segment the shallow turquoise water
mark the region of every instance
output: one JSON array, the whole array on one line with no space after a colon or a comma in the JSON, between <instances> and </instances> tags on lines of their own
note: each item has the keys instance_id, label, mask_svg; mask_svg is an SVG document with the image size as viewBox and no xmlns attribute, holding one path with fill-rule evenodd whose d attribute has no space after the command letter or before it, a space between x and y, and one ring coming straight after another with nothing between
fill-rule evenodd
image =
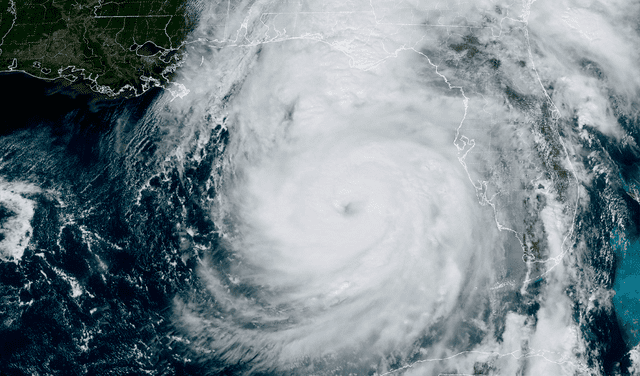
<instances>
[{"instance_id":1,"label":"shallow turquoise water","mask_svg":"<svg viewBox=\"0 0 640 376\"><path fill-rule=\"evenodd\" d=\"M613 299L614 304L619 320L623 327L624 335L628 345L634 346L640 343L640 239L629 241L622 240L618 235L611 240L614 247L621 258L621 262L618 267L614 288L616 294Z\"/></svg>"}]
</instances>

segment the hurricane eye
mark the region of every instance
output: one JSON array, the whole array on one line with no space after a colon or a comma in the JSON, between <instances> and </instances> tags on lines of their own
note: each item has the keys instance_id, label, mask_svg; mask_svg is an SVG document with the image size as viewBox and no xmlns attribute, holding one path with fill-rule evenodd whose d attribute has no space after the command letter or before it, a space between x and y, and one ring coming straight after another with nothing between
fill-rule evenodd
<instances>
[{"instance_id":1,"label":"hurricane eye","mask_svg":"<svg viewBox=\"0 0 640 376\"><path fill-rule=\"evenodd\" d=\"M343 215L348 216L354 216L360 214L365 204L361 202L349 202L340 206L340 211Z\"/></svg>"}]
</instances>

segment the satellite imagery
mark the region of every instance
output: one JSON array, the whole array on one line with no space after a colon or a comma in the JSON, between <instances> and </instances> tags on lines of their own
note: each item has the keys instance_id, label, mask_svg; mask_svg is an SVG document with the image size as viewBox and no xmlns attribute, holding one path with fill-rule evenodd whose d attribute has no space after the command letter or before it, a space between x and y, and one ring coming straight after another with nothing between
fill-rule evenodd
<instances>
[{"instance_id":1,"label":"satellite imagery","mask_svg":"<svg viewBox=\"0 0 640 376\"><path fill-rule=\"evenodd\" d=\"M198 375L358 375L379 376L484 375L517 376L640 375L640 3L635 0L366 0L0 0L0 275L0 375Z\"/></svg>"}]
</instances>

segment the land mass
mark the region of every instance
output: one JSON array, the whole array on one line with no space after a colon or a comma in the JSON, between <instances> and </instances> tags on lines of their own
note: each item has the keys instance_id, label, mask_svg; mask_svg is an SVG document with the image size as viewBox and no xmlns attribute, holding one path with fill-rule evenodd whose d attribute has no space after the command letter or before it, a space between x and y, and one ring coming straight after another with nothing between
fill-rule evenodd
<instances>
[{"instance_id":1,"label":"land mass","mask_svg":"<svg viewBox=\"0 0 640 376\"><path fill-rule=\"evenodd\" d=\"M0 71L21 71L38 78L49 79L63 78L72 81L80 78L91 81L91 90L110 95L138 95L153 87L165 87L184 57L184 40L196 21L182 0L112 0L108 2L101 0L29 0L25 1L9 0L0 0Z\"/></svg>"}]
</instances>

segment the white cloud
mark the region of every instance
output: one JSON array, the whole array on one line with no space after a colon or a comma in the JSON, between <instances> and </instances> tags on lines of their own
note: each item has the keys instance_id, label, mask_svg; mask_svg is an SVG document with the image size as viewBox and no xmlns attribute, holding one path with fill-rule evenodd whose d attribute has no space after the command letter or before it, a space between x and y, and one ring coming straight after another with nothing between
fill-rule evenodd
<instances>
[{"instance_id":1,"label":"white cloud","mask_svg":"<svg viewBox=\"0 0 640 376\"><path fill-rule=\"evenodd\" d=\"M29 244L33 231L31 225L31 221L34 214L34 202L24 197L24 194L35 193L41 191L36 187L30 184L18 183L12 183L0 181L0 204L4 209L8 215L3 220L1 224L0 233L3 237L0 241L0 257L6 260L17 261L21 259L25 250Z\"/></svg>"}]
</instances>

